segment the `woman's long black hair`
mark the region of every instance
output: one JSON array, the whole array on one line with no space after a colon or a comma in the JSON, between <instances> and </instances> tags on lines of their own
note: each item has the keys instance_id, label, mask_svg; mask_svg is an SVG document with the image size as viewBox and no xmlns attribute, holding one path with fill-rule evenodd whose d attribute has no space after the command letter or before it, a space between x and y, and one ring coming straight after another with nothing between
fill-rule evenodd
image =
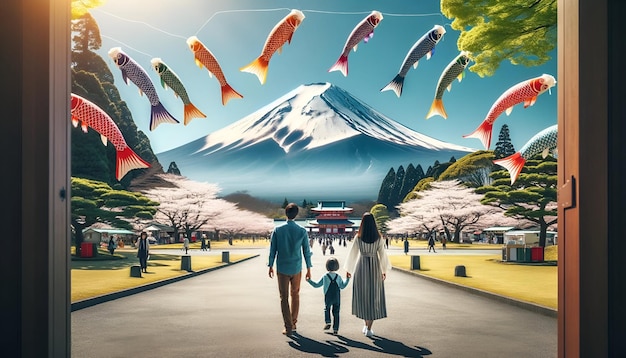
<instances>
[{"instance_id":1,"label":"woman's long black hair","mask_svg":"<svg viewBox=\"0 0 626 358\"><path fill-rule=\"evenodd\" d=\"M361 223L359 228L358 235L363 242L370 243L374 242L380 238L380 234L377 228L375 220L373 216L370 212L365 212L362 217Z\"/></svg>"}]
</instances>

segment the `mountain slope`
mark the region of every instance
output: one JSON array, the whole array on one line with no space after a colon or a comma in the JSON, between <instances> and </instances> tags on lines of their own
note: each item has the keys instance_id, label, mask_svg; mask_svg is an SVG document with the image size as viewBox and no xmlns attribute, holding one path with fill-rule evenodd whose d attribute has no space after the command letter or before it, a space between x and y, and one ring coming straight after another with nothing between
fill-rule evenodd
<instances>
[{"instance_id":1,"label":"mountain slope","mask_svg":"<svg viewBox=\"0 0 626 358\"><path fill-rule=\"evenodd\" d=\"M176 162L182 174L192 179L219 183L225 193L245 190L256 196L268 198L283 198L290 195L296 200L307 198L371 199L376 197L382 179L390 167L412 163L428 166L436 160L447 161L453 156L459 158L473 149L442 142L414 131L384 116L340 88L327 83L300 86L268 105L232 124L205 137L169 151L157 155L161 163Z\"/></svg>"}]
</instances>

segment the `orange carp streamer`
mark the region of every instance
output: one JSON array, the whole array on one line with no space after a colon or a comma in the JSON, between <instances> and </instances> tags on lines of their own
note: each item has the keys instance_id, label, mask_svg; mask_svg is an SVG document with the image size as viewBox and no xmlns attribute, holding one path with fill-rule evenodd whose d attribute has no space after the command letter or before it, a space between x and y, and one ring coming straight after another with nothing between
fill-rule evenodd
<instances>
[{"instance_id":1,"label":"orange carp streamer","mask_svg":"<svg viewBox=\"0 0 626 358\"><path fill-rule=\"evenodd\" d=\"M287 16L277 23L268 36L261 53L259 57L249 64L241 68L240 71L255 74L258 78L261 84L265 84L270 59L277 50L280 54L285 43L289 43L290 45L294 33L305 17L301 11L293 9Z\"/></svg>"},{"instance_id":2,"label":"orange carp streamer","mask_svg":"<svg viewBox=\"0 0 626 358\"><path fill-rule=\"evenodd\" d=\"M230 99L239 98L243 98L243 96L236 91L229 85L221 68L216 58L206 46L195 36L192 36L187 39L187 43L190 49L193 53L195 62L200 68L205 67L209 72L210 77L215 76L221 87L222 104L225 105Z\"/></svg>"}]
</instances>

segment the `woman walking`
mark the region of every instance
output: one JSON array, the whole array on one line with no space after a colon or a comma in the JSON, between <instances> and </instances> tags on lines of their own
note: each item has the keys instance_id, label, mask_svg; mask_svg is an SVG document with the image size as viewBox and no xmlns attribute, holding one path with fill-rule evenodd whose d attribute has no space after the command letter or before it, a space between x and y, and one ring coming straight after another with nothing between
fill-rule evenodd
<instances>
[{"instance_id":1,"label":"woman walking","mask_svg":"<svg viewBox=\"0 0 626 358\"><path fill-rule=\"evenodd\" d=\"M387 317L384 284L386 273L391 267L389 260L384 248L384 243L376 226L375 219L371 213L367 212L362 217L361 224L353 242L344 266L349 276L352 272L353 282L352 314L364 320L363 334L371 338L374 334L372 330L373 321L379 319Z\"/></svg>"}]
</instances>

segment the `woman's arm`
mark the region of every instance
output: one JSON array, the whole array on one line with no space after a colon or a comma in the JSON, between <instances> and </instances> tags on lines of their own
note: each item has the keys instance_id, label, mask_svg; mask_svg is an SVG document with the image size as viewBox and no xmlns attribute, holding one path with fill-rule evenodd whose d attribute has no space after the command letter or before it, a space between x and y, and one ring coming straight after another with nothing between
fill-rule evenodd
<instances>
[{"instance_id":1,"label":"woman's arm","mask_svg":"<svg viewBox=\"0 0 626 358\"><path fill-rule=\"evenodd\" d=\"M357 262L359 254L359 246L357 242L359 240L361 240L356 236L355 236L354 240L352 240L351 246L349 250L349 252L344 265L344 269L349 273L353 273Z\"/></svg>"}]
</instances>

